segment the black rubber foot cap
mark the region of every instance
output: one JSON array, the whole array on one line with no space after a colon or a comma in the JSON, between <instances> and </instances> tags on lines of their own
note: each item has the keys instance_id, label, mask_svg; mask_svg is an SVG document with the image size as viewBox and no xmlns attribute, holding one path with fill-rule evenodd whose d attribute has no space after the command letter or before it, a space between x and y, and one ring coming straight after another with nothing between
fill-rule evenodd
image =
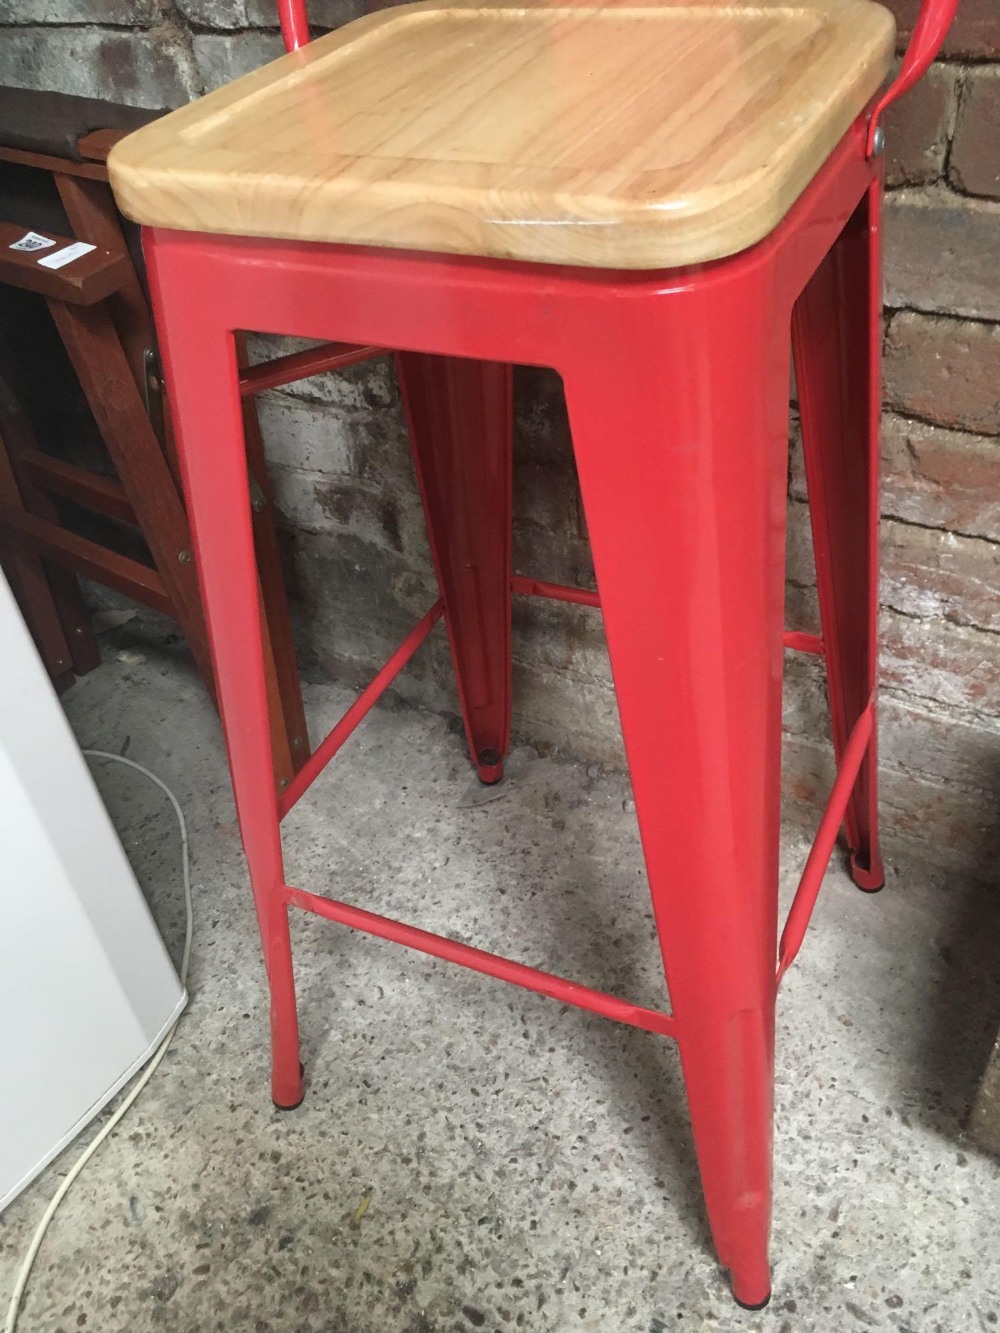
<instances>
[{"instance_id":1,"label":"black rubber foot cap","mask_svg":"<svg viewBox=\"0 0 1000 1333\"><path fill-rule=\"evenodd\" d=\"M771 1299L771 1293L768 1293L767 1297L759 1303L751 1304L745 1303L734 1296L735 1304L748 1311L759 1311L767 1307Z\"/></svg>"},{"instance_id":2,"label":"black rubber foot cap","mask_svg":"<svg viewBox=\"0 0 1000 1333\"><path fill-rule=\"evenodd\" d=\"M485 786L495 785L503 779L503 771L504 757L499 750L492 748L485 748L476 755L477 775L481 784Z\"/></svg>"},{"instance_id":3,"label":"black rubber foot cap","mask_svg":"<svg viewBox=\"0 0 1000 1333\"><path fill-rule=\"evenodd\" d=\"M303 1087L303 1094L296 1103L289 1105L280 1104L272 1099L275 1109L281 1111L293 1111L299 1108L302 1104L305 1098L305 1090ZM304 1065L300 1064L300 1077L304 1077Z\"/></svg>"}]
</instances>

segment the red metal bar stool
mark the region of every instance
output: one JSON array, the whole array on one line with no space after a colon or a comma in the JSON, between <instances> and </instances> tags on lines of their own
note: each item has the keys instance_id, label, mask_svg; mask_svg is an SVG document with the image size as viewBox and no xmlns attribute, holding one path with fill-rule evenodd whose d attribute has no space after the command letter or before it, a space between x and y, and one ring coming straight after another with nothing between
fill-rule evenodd
<instances>
[{"instance_id":1,"label":"red metal bar stool","mask_svg":"<svg viewBox=\"0 0 1000 1333\"><path fill-rule=\"evenodd\" d=\"M109 161L121 208L142 224L167 377L172 394L240 824L250 869L271 993L274 1101L291 1108L303 1098L288 920L291 905L678 1040L711 1229L738 1302L756 1308L768 1301L775 992L797 951L842 823L857 885L873 892L884 882L876 835L876 581L880 315L880 112L930 65L958 0L926 0L896 83L878 100L895 44L892 16L870 0L586 4L422 3L371 15L307 46L304 0L283 0L287 56L124 140ZM500 777L509 737L511 593L543 594L602 608L672 1011L657 1012L285 883L278 823L442 616L449 635L472 758L484 782ZM387 347L396 350L441 598L278 799L273 789L234 331L242 328L338 341L243 376L244 393ZM510 561L511 362L553 366L563 377L600 595L512 577ZM782 663L784 646L824 655L839 773L779 946L777 912ZM822 638L783 630L789 343L794 345L822 612Z\"/></svg>"}]
</instances>

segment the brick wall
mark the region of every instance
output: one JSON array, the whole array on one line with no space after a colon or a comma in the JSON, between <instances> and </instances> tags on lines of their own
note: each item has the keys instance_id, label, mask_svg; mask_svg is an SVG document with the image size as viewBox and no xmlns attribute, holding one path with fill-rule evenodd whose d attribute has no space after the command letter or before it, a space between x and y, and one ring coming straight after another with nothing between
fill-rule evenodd
<instances>
[{"instance_id":1,"label":"brick wall","mask_svg":"<svg viewBox=\"0 0 1000 1333\"><path fill-rule=\"evenodd\" d=\"M884 536L884 778L886 823L926 840L928 855L946 848L993 874L1000 772L1000 443L1000 2L964 0L941 63L889 117ZM303 655L308 670L332 670L362 680L426 602L430 586L426 548L391 368L381 363L265 396L261 407L284 522L294 553ZM178 104L257 65L281 49L268 0L0 0L0 80L155 106ZM621 759L600 620L584 610L534 603L517 607L515 726L524 737L611 763ZM541 371L519 371L516 550L518 567L560 581L592 578L558 380ZM812 662L789 663L786 758L789 791L806 802L819 800L829 780L821 678ZM800 466L794 456L790 484L789 620L814 624L814 595ZM435 707L454 708L446 656L438 643L400 684L405 694ZM317 25L336 26L357 15L361 0L328 0L313 9ZM916 0L893 0L904 33L916 10Z\"/></svg>"}]
</instances>

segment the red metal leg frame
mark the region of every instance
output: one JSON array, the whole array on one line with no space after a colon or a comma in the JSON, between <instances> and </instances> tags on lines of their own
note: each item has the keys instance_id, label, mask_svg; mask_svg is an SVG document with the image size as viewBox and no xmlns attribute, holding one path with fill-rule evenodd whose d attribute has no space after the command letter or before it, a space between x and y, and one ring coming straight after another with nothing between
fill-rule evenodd
<instances>
[{"instance_id":1,"label":"red metal leg frame","mask_svg":"<svg viewBox=\"0 0 1000 1333\"><path fill-rule=\"evenodd\" d=\"M716 1245L739 1302L756 1306L768 1298L775 997L778 981L800 945L839 826L846 817L856 873L877 874L874 816L874 592L877 168L867 161L863 118L770 238L737 257L688 272L616 273L317 245L158 232L146 236L149 270L172 397L235 792L272 995L273 1096L281 1106L297 1104L302 1092L287 911L290 904L678 1041L708 1212ZM602 608L672 1014L644 1009L561 978L285 884L278 823L444 613L472 755L484 779L498 776L509 736L509 620L511 592L555 597ZM320 747L279 802L273 789L233 329L295 335L363 348L397 348L441 598ZM509 574L510 364L553 365L563 377L600 595ZM776 957L783 647L826 654L840 770ZM788 360L793 310L823 609L823 636L785 633L783 623Z\"/></svg>"}]
</instances>

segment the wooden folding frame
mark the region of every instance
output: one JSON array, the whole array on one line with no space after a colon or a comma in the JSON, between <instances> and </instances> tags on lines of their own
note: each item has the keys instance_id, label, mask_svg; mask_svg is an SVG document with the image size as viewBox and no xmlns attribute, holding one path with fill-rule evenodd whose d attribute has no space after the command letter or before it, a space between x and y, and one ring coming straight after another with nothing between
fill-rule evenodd
<instances>
[{"instance_id":1,"label":"wooden folding frame","mask_svg":"<svg viewBox=\"0 0 1000 1333\"><path fill-rule=\"evenodd\" d=\"M96 249L56 271L39 265L37 255L9 249L24 229L0 223L0 282L39 294L45 301L105 445L115 473L112 479L40 449L27 415L7 377L0 375L0 556L51 675L59 681L87 671L101 660L75 580L80 574L177 619L213 699L215 689L187 517L181 493L168 404L162 399L151 316L107 181L105 157L122 132L101 130L84 135L76 144L79 160L0 145L0 159L50 173L68 222L69 237L41 230L59 245L83 240ZM284 789L310 753L262 441L253 396L249 386L243 408L248 464L254 483L252 513L258 565L276 785ZM152 566L113 550L61 523L55 497L140 530L152 558Z\"/></svg>"}]
</instances>

